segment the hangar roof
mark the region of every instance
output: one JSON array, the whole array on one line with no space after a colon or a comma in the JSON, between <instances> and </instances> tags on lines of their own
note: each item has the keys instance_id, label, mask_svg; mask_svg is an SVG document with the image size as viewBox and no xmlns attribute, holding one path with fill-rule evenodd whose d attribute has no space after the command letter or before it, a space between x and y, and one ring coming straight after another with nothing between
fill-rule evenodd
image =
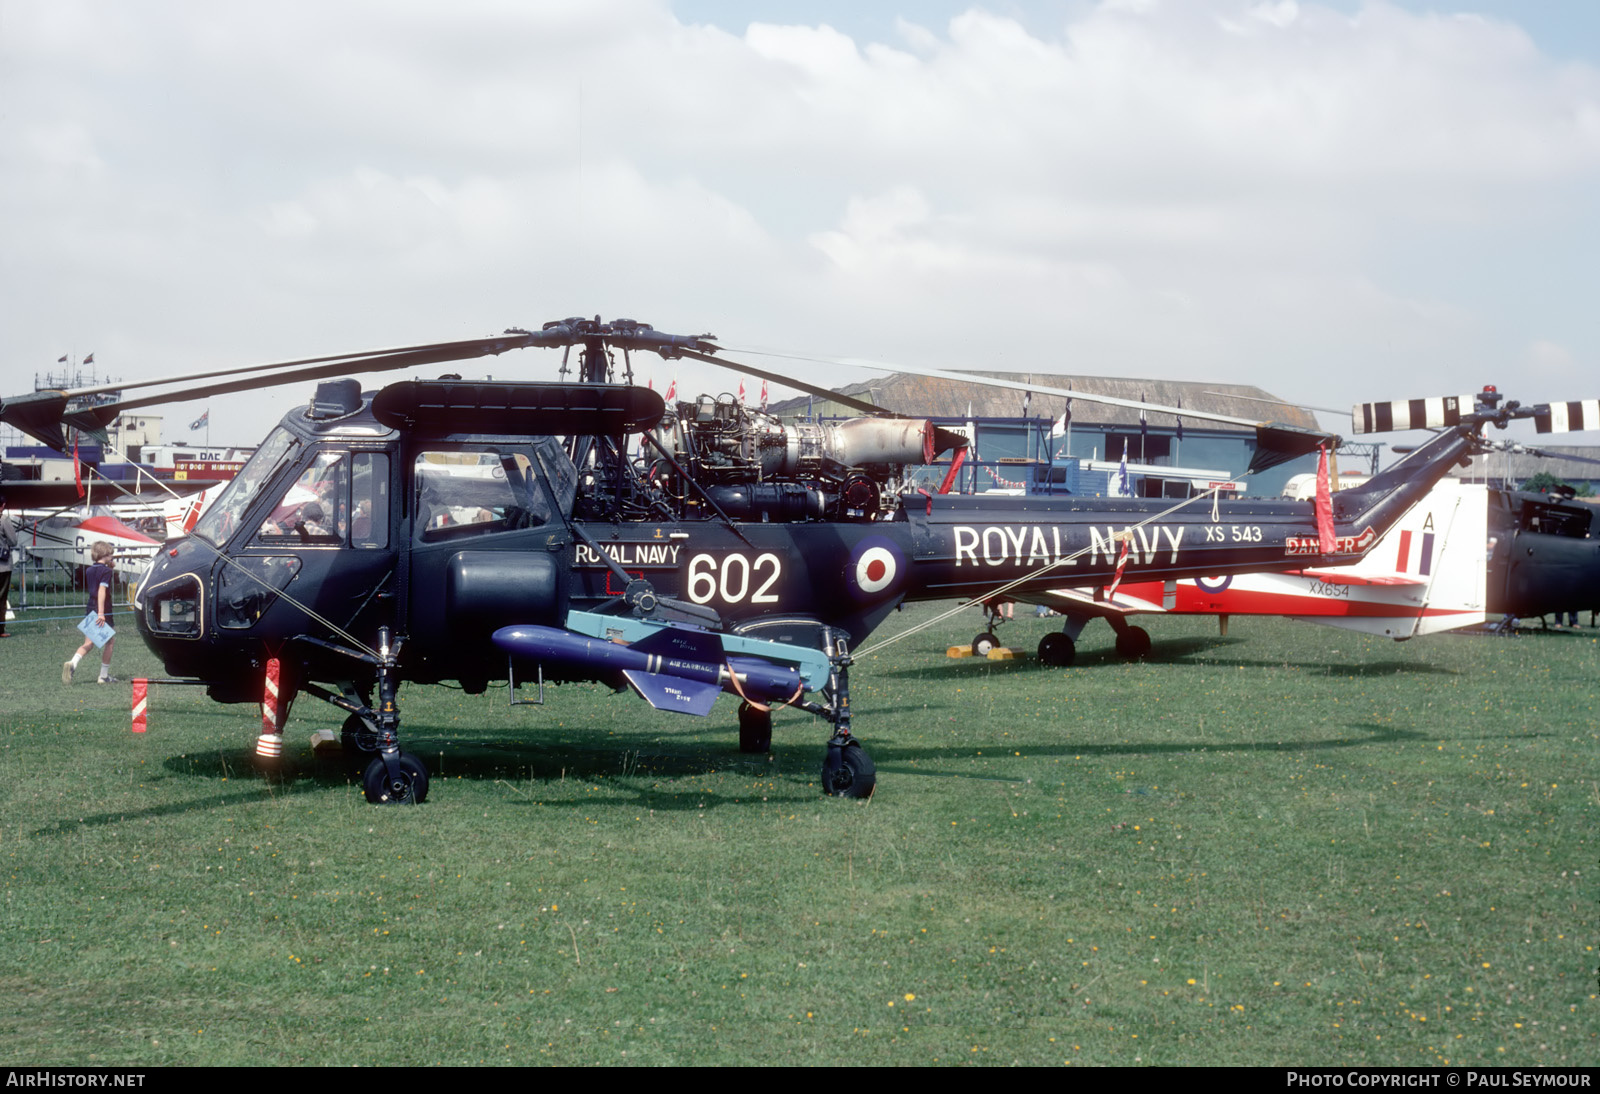
<instances>
[{"instance_id":1,"label":"hangar roof","mask_svg":"<svg viewBox=\"0 0 1600 1094\"><path fill-rule=\"evenodd\" d=\"M1180 400L1185 408L1320 430L1312 412L1287 403L1253 385L1090 376L973 371L978 375L1120 398L1176 406ZM1021 417L1023 392L943 379L897 373L836 388L840 393L864 398L899 414L935 417L966 417L969 411L976 417ZM1073 419L1075 424L1138 427L1138 410L1074 400ZM1028 409L1031 416L1055 418L1063 412L1065 399L1054 395L1035 394ZM780 416L806 412L812 400L803 396L773 404L768 410ZM814 407L819 415L852 415L856 412L817 400ZM1171 427L1174 423L1169 415L1152 412L1148 419L1152 427ZM1231 430L1240 428L1191 420L1188 427Z\"/></svg>"}]
</instances>

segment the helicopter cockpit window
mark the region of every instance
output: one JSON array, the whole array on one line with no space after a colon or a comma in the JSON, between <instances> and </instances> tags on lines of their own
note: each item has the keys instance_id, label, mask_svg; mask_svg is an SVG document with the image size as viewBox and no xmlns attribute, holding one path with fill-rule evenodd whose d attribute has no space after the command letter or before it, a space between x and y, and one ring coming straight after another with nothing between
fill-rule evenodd
<instances>
[{"instance_id":1,"label":"helicopter cockpit window","mask_svg":"<svg viewBox=\"0 0 1600 1094\"><path fill-rule=\"evenodd\" d=\"M575 498L578 472L563 446L554 438L544 437L536 440L536 453L539 464L559 506L563 512L570 512ZM544 500L541 491L536 491L542 504Z\"/></svg>"},{"instance_id":2,"label":"helicopter cockpit window","mask_svg":"<svg viewBox=\"0 0 1600 1094\"><path fill-rule=\"evenodd\" d=\"M353 469L350 528L350 544L357 548L386 548L388 544L389 518L389 461L386 453L358 452L353 455Z\"/></svg>"},{"instance_id":3,"label":"helicopter cockpit window","mask_svg":"<svg viewBox=\"0 0 1600 1094\"><path fill-rule=\"evenodd\" d=\"M293 555L263 557L246 555L228 559L221 572L217 587L216 619L221 627L229 629L246 629L254 625L278 598L279 592L293 580L301 568L301 560Z\"/></svg>"},{"instance_id":4,"label":"helicopter cockpit window","mask_svg":"<svg viewBox=\"0 0 1600 1094\"><path fill-rule=\"evenodd\" d=\"M274 545L342 546L349 529L349 467L346 452L320 452L285 493L261 525L255 542Z\"/></svg>"},{"instance_id":5,"label":"helicopter cockpit window","mask_svg":"<svg viewBox=\"0 0 1600 1094\"><path fill-rule=\"evenodd\" d=\"M298 444L292 434L279 427L271 433L195 526L194 534L220 546L230 538L238 528L245 512L255 501L263 486L274 477L279 467L287 461Z\"/></svg>"},{"instance_id":6,"label":"helicopter cockpit window","mask_svg":"<svg viewBox=\"0 0 1600 1094\"><path fill-rule=\"evenodd\" d=\"M414 467L416 525L424 542L539 526L551 519L543 491L536 486L532 461L525 453L468 448L448 451L425 451L418 454Z\"/></svg>"}]
</instances>

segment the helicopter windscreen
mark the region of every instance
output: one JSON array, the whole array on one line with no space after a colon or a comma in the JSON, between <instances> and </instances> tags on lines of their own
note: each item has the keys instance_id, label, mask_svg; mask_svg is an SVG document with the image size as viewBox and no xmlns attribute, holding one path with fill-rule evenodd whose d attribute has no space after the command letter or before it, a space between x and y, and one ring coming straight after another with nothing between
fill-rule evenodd
<instances>
[{"instance_id":1,"label":"helicopter windscreen","mask_svg":"<svg viewBox=\"0 0 1600 1094\"><path fill-rule=\"evenodd\" d=\"M279 426L270 434L238 474L224 489L216 501L195 526L193 533L218 546L224 545L238 527L243 514L255 500L264 484L273 478L280 466L284 464L298 443L291 433Z\"/></svg>"}]
</instances>

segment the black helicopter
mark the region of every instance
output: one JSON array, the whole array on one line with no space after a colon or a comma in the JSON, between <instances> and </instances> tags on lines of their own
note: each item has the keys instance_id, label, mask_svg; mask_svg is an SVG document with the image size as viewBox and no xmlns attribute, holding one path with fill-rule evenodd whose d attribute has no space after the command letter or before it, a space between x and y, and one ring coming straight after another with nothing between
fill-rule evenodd
<instances>
[{"instance_id":1,"label":"black helicopter","mask_svg":"<svg viewBox=\"0 0 1600 1094\"><path fill-rule=\"evenodd\" d=\"M1486 602L1487 612L1505 617L1495 630L1506 632L1520 619L1600 608L1600 518L1594 506L1575 501L1571 487L1546 492L1493 488L1488 492ZM1447 404L1458 405L1466 398L1419 400L1356 407L1352 425L1356 433L1425 428L1449 428L1455 420ZM1541 404L1530 409L1537 433L1543 434L1600 429L1600 399ZM1491 446L1513 453L1583 463L1598 461L1568 453L1557 454L1510 441Z\"/></svg>"},{"instance_id":2,"label":"black helicopter","mask_svg":"<svg viewBox=\"0 0 1600 1094\"><path fill-rule=\"evenodd\" d=\"M578 351L576 380L557 382L404 381L367 393L351 378L321 382L311 403L288 414L189 535L160 552L135 602L139 631L173 676L203 683L220 702L259 702L269 661L278 662L285 701L302 691L345 710L344 747L371 754L363 785L371 802L422 802L429 787L426 767L399 747L398 684L455 680L473 694L496 682L592 679L632 688L656 707L704 715L722 690L738 694L741 750L769 749L772 705L784 703L825 718L831 729L822 773L825 792L853 798L872 794L876 768L851 731L850 651L904 601L1025 595L1063 584L1103 584L1122 568L1147 580L1354 561L1454 463L1479 446L1482 428L1534 413L1487 391L1444 432L1360 489L1335 494L1322 532L1312 502L1001 497L903 491L903 472L965 443L959 436L851 399L868 417L834 425L780 422L727 395L674 403L632 383L632 351L722 364L840 401L838 394L720 357L712 336L673 336L629 320L569 319L495 338L299 360L266 379L263 366L209 374L198 388L79 409L71 392L40 393L0 405L0 417L49 443L64 443L62 426L91 430L133 405L544 347ZM1254 471L1337 440L1317 432L1259 422ZM1041 658L1055 663L1072 640L1063 633L1041 642Z\"/></svg>"},{"instance_id":3,"label":"black helicopter","mask_svg":"<svg viewBox=\"0 0 1600 1094\"><path fill-rule=\"evenodd\" d=\"M1489 496L1488 611L1505 616L1504 627L1519 619L1571 612L1600 610L1600 524L1595 507L1574 501L1570 493L1491 490Z\"/></svg>"}]
</instances>

